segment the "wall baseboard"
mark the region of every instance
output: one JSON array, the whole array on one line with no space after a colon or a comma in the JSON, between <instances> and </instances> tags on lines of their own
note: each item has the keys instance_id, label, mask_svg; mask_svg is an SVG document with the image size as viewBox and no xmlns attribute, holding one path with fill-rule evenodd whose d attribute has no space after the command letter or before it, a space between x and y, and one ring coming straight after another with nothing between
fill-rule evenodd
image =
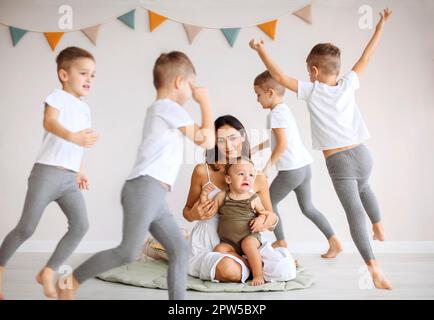
<instances>
[{"instance_id":1,"label":"wall baseboard","mask_svg":"<svg viewBox=\"0 0 434 320\"><path fill-rule=\"evenodd\" d=\"M434 254L434 241L392 241L380 242L376 241L372 243L373 249L375 253L429 253ZM312 254L321 253L327 249L327 242L289 242L289 249L291 253ZM119 241L86 241L81 243L75 251L75 253L92 253L115 247L119 244ZM52 252L57 244L57 241L38 241L27 241L19 248L18 252ZM355 245L351 242L343 242L344 253L353 253L357 252Z\"/></svg>"}]
</instances>

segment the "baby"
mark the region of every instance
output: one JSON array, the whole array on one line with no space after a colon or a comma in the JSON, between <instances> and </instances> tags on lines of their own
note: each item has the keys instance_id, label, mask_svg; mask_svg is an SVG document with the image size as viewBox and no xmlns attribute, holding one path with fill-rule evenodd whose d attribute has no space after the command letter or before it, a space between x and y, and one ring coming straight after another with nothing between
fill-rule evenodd
<instances>
[{"instance_id":1,"label":"baby","mask_svg":"<svg viewBox=\"0 0 434 320\"><path fill-rule=\"evenodd\" d=\"M260 233L251 231L266 221L268 215L258 196L252 189L255 176L255 169L251 160L244 158L238 158L236 163L231 164L227 164L225 170L226 174L225 179L228 186L229 190L218 193L215 198L220 216L218 228L218 233L221 243L214 248L214 252L229 253L240 258L245 254L253 274L252 286L255 286L264 284L262 261L260 253L258 249L261 245L261 238ZM200 199L201 203L206 202L208 198L208 193L212 190L212 186L208 185L202 189Z\"/></svg>"}]
</instances>

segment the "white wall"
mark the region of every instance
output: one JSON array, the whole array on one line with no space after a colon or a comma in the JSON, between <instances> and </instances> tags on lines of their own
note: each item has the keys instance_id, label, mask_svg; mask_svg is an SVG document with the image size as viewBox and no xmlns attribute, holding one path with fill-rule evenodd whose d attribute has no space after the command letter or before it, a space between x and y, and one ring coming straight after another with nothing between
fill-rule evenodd
<instances>
[{"instance_id":1,"label":"white wall","mask_svg":"<svg viewBox=\"0 0 434 320\"><path fill-rule=\"evenodd\" d=\"M161 51L182 50L190 56L197 69L199 82L209 88L216 116L230 113L239 118L247 128L264 128L266 114L257 103L252 87L253 78L264 69L256 55L247 46L252 37L267 37L256 27L242 29L234 48L230 48L219 30L204 30L190 47L181 24L169 20L152 33L148 32L148 18L144 9L137 9L136 30L131 30L116 20L105 23L101 28L97 46L93 46L80 31L66 34L53 54L41 33L28 33L14 49L7 26L0 26L0 240L15 226L20 216L26 190L26 181L42 139L42 99L59 85L55 71L55 56L63 48L71 45L80 46L93 52L97 61L97 79L93 92L86 99L92 110L94 128L101 133L101 139L94 148L86 152L85 163L91 183L91 190L85 193L91 227L84 242L117 242L121 235L122 213L119 199L122 185L132 166L141 134L142 122L146 108L155 98L151 74L153 62ZM308 79L304 62L309 49L316 43L330 41L341 47L343 73L353 65L372 33L358 28L358 7L363 4L371 4L376 12L389 4L394 12L384 31L383 38L361 83L357 98L373 138L367 144L372 152L375 164L371 182L380 202L388 239L392 241L434 241L434 199L432 190L434 150L433 64L434 54L434 7L431 1L354 1L317 1L313 6L313 26L308 25L294 16L286 15L280 19L276 42L266 39L270 53L289 74L301 79ZM345 241L350 240L345 215L333 190L321 152L312 151L315 161L312 166L314 203L328 217L338 236ZM300 212L295 197L291 194L280 206L288 241L311 243L323 241L322 235ZM48 207L31 241L56 241L66 231L66 220L55 203ZM168 196L169 205L178 222L189 229L193 226L182 218L182 210L187 194L193 165L183 165L174 192ZM310 147L310 133L308 113L304 104L297 102L294 94L288 92L285 100L291 106L299 125L304 142ZM186 108L199 121L198 109L192 102Z\"/></svg>"}]
</instances>

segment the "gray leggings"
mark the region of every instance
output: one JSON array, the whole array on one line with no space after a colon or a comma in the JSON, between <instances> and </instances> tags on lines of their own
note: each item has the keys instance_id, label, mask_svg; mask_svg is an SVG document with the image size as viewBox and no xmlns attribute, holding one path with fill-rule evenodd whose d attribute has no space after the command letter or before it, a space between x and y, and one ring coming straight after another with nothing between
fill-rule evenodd
<instances>
[{"instance_id":1,"label":"gray leggings","mask_svg":"<svg viewBox=\"0 0 434 320\"><path fill-rule=\"evenodd\" d=\"M363 145L360 145L355 148L336 153L327 158L326 164L336 192L346 214L349 225L352 238L357 248L365 262L375 258L370 243L370 238L366 228L365 211L373 224L380 222L381 218L380 212L377 200L368 183L368 179L372 170L373 162L367 147Z\"/></svg>"},{"instance_id":2,"label":"gray leggings","mask_svg":"<svg viewBox=\"0 0 434 320\"><path fill-rule=\"evenodd\" d=\"M53 201L57 202L68 220L68 230L58 244L46 266L51 268L56 271L73 252L88 230L87 212L83 196L80 191L77 184L75 172L47 165L35 163L28 180L28 187L23 210L22 215L17 225L5 238L0 248L0 266L5 266L9 260L16 251L34 232L46 207Z\"/></svg>"},{"instance_id":3,"label":"gray leggings","mask_svg":"<svg viewBox=\"0 0 434 320\"><path fill-rule=\"evenodd\" d=\"M273 210L279 217L279 221L274 231L277 240L284 240L284 234L280 215L278 211L278 203L285 198L290 192L294 190L302 213L318 227L327 239L334 235L334 231L323 214L316 209L312 203L311 196L311 187L310 183L311 179L311 171L310 164L306 166L298 169L283 171L279 171L277 176L273 181L270 187L270 194Z\"/></svg>"},{"instance_id":4,"label":"gray leggings","mask_svg":"<svg viewBox=\"0 0 434 320\"><path fill-rule=\"evenodd\" d=\"M187 275L187 265L188 261L187 242L183 237L178 226L169 210L165 199L167 191L157 180L149 176L142 176L126 181L122 190L123 222L123 234L121 243L118 247L100 252L94 255L78 267L74 272L74 276L80 283L114 268L125 265L136 260L140 255L148 230L167 250L169 258L168 281L169 299L181 300L185 298Z\"/></svg>"}]
</instances>

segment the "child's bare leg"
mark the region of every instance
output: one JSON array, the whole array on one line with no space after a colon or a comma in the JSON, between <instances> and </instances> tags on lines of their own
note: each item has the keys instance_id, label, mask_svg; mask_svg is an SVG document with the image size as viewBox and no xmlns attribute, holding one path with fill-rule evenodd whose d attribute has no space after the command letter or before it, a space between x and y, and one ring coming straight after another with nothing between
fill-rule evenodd
<instances>
[{"instance_id":1,"label":"child's bare leg","mask_svg":"<svg viewBox=\"0 0 434 320\"><path fill-rule=\"evenodd\" d=\"M335 258L343 249L343 248L340 242L337 238L335 234L328 239L329 244L329 248L327 252L326 253L321 255L322 258Z\"/></svg>"},{"instance_id":2,"label":"child's bare leg","mask_svg":"<svg viewBox=\"0 0 434 320\"><path fill-rule=\"evenodd\" d=\"M262 261L261 256L258 249L260 246L260 242L255 238L251 236L248 236L242 240L241 245L243 251L246 256L249 262L253 275L252 285L255 286L264 284Z\"/></svg>"},{"instance_id":3,"label":"child's bare leg","mask_svg":"<svg viewBox=\"0 0 434 320\"><path fill-rule=\"evenodd\" d=\"M56 287L57 295L59 300L76 300L75 293L78 289L80 285L78 281L73 275L68 275L70 276L59 279L56 283Z\"/></svg>"},{"instance_id":4,"label":"child's bare leg","mask_svg":"<svg viewBox=\"0 0 434 320\"><path fill-rule=\"evenodd\" d=\"M56 289L54 283L54 275L55 271L52 269L48 267L44 267L38 274L36 277L36 281L41 285L43 286L45 296L49 298L51 298L56 299L57 297Z\"/></svg>"},{"instance_id":5,"label":"child's bare leg","mask_svg":"<svg viewBox=\"0 0 434 320\"><path fill-rule=\"evenodd\" d=\"M385 235L383 226L381 222L379 222L374 224L373 225L373 234L374 232L373 239L375 240L384 241L385 239Z\"/></svg>"},{"instance_id":6,"label":"child's bare leg","mask_svg":"<svg viewBox=\"0 0 434 320\"><path fill-rule=\"evenodd\" d=\"M391 284L390 283L386 278L383 272L379 266L376 260L369 260L367 263L368 269L371 274L374 284L377 289L382 289L391 290L392 288Z\"/></svg>"},{"instance_id":7,"label":"child's bare leg","mask_svg":"<svg viewBox=\"0 0 434 320\"><path fill-rule=\"evenodd\" d=\"M0 267L0 300L3 300L4 299L3 288L3 277L5 269L4 267Z\"/></svg>"}]
</instances>

